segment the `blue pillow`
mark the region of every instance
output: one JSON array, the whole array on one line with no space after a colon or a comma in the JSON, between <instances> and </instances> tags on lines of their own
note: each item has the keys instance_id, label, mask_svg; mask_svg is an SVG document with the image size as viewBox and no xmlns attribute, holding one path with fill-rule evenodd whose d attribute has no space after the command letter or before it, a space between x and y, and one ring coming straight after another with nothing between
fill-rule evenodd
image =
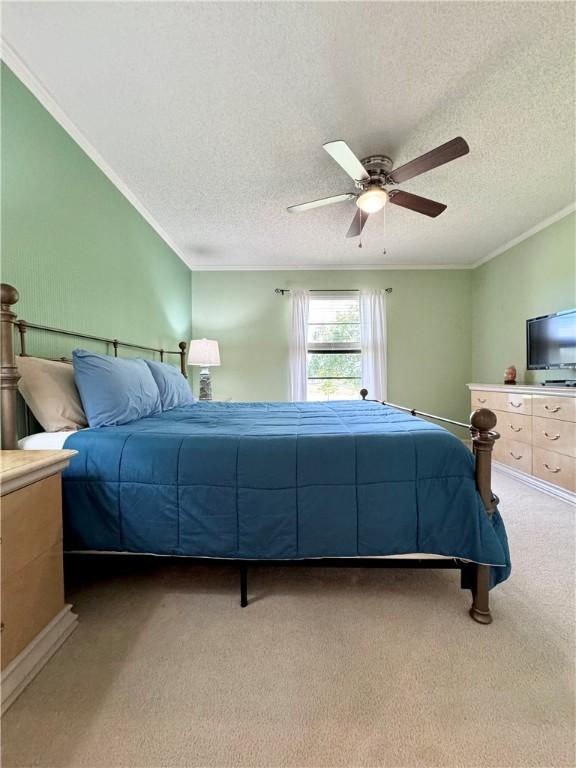
<instances>
[{"instance_id":1,"label":"blue pillow","mask_svg":"<svg viewBox=\"0 0 576 768\"><path fill-rule=\"evenodd\" d=\"M73 352L73 364L76 383L90 427L110 426L123 424L161 412L161 402L158 387L146 363L140 359L122 359L78 349Z\"/></svg>"},{"instance_id":2,"label":"blue pillow","mask_svg":"<svg viewBox=\"0 0 576 768\"><path fill-rule=\"evenodd\" d=\"M144 360L149 368L155 381L159 391L162 405L162 410L165 411L176 407L194 404L195 400L187 380L176 367L164 363L148 360Z\"/></svg>"}]
</instances>

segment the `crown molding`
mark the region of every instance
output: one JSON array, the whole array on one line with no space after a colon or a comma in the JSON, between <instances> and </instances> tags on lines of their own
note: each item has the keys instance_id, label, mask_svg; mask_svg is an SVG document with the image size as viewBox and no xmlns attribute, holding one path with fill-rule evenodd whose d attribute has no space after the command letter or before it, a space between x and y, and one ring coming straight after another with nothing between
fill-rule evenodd
<instances>
[{"instance_id":1,"label":"crown molding","mask_svg":"<svg viewBox=\"0 0 576 768\"><path fill-rule=\"evenodd\" d=\"M470 270L474 267L470 264L444 264L440 265L406 264L358 264L324 265L319 265L230 265L212 265L190 266L191 272L199 272L254 271L258 272L277 271L291 272L306 271L399 271L440 270Z\"/></svg>"},{"instance_id":2,"label":"crown molding","mask_svg":"<svg viewBox=\"0 0 576 768\"><path fill-rule=\"evenodd\" d=\"M176 244L141 201L137 197L122 179L103 158L87 138L57 103L55 99L32 72L16 52L4 38L0 36L0 57L9 68L30 91L53 118L80 147L110 181L156 232L174 253L190 268L189 262Z\"/></svg>"},{"instance_id":3,"label":"crown molding","mask_svg":"<svg viewBox=\"0 0 576 768\"><path fill-rule=\"evenodd\" d=\"M574 202L543 220L528 230L511 240L501 246L484 257L473 263L470 267L474 269L484 264L525 240L556 222L564 218L570 214L576 211L576 202Z\"/></svg>"}]
</instances>

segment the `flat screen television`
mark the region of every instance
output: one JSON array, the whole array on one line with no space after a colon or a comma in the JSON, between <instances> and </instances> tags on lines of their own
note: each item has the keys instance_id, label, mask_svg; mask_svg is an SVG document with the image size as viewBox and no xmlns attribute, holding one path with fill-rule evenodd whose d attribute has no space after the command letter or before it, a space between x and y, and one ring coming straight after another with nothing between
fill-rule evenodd
<instances>
[{"instance_id":1,"label":"flat screen television","mask_svg":"<svg viewBox=\"0 0 576 768\"><path fill-rule=\"evenodd\" d=\"M526 328L527 346L527 369L532 370L540 370L569 368L576 367L576 309L574 309L527 320Z\"/></svg>"}]
</instances>

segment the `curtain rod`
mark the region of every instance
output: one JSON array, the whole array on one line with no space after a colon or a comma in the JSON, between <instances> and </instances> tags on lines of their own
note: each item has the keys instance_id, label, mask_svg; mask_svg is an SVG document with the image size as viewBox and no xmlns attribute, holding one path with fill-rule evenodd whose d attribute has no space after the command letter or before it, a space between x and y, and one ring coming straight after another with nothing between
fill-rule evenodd
<instances>
[{"instance_id":1,"label":"curtain rod","mask_svg":"<svg viewBox=\"0 0 576 768\"><path fill-rule=\"evenodd\" d=\"M313 289L309 291L310 293L315 292L327 293L342 292L350 293L353 292L360 292L360 289ZM277 294L283 295L289 293L290 293L290 289L283 289L277 288L273 290ZM384 289L385 293L390 294L394 290L390 287Z\"/></svg>"}]
</instances>

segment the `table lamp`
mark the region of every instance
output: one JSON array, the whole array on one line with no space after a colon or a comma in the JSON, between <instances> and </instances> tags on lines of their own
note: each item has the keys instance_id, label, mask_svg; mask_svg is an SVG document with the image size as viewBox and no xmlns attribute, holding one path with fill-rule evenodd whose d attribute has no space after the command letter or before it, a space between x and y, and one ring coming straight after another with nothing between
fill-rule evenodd
<instances>
[{"instance_id":1,"label":"table lamp","mask_svg":"<svg viewBox=\"0 0 576 768\"><path fill-rule=\"evenodd\" d=\"M210 376L209 367L220 365L220 359L218 341L205 339L190 340L188 356L188 365L201 366L200 377L199 400L212 400L211 380Z\"/></svg>"}]
</instances>

